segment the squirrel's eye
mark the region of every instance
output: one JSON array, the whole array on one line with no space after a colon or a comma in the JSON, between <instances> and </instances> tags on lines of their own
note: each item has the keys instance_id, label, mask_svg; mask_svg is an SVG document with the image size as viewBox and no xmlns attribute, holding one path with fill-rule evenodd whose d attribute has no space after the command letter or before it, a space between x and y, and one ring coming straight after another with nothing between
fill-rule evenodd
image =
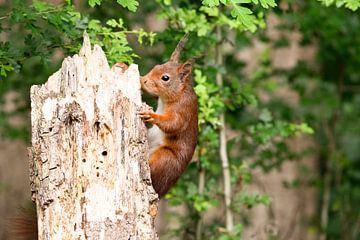
<instances>
[{"instance_id":1,"label":"squirrel's eye","mask_svg":"<svg viewBox=\"0 0 360 240\"><path fill-rule=\"evenodd\" d=\"M164 81L167 81L171 78L167 75L164 75L160 78Z\"/></svg>"}]
</instances>

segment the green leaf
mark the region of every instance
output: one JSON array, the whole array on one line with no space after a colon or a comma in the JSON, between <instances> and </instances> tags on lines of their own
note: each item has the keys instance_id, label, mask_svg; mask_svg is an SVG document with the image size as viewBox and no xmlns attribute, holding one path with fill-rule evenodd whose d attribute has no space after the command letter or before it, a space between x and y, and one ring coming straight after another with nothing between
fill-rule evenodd
<instances>
[{"instance_id":1,"label":"green leaf","mask_svg":"<svg viewBox=\"0 0 360 240\"><path fill-rule=\"evenodd\" d=\"M45 3L41 1L35 0L33 2L33 6L35 9L36 10L40 12L47 10L50 7Z\"/></svg>"},{"instance_id":2,"label":"green leaf","mask_svg":"<svg viewBox=\"0 0 360 240\"><path fill-rule=\"evenodd\" d=\"M219 0L203 0L202 3L204 5L211 7L219 6L220 3Z\"/></svg>"},{"instance_id":3,"label":"green leaf","mask_svg":"<svg viewBox=\"0 0 360 240\"><path fill-rule=\"evenodd\" d=\"M119 20L117 21L114 19L110 19L105 23L108 25L112 27L113 28L119 28L124 30L124 23L123 19L119 18Z\"/></svg>"},{"instance_id":4,"label":"green leaf","mask_svg":"<svg viewBox=\"0 0 360 240\"><path fill-rule=\"evenodd\" d=\"M272 121L273 117L272 119L272 115L271 112L267 109L263 109L259 116L259 119L263 121L264 122L268 122Z\"/></svg>"},{"instance_id":5,"label":"green leaf","mask_svg":"<svg viewBox=\"0 0 360 240\"><path fill-rule=\"evenodd\" d=\"M274 7L276 6L275 0L260 0L261 6L265 8Z\"/></svg>"},{"instance_id":6,"label":"green leaf","mask_svg":"<svg viewBox=\"0 0 360 240\"><path fill-rule=\"evenodd\" d=\"M91 20L88 24L88 29L94 30L98 31L101 27L100 24L102 23L98 20L95 19Z\"/></svg>"},{"instance_id":7,"label":"green leaf","mask_svg":"<svg viewBox=\"0 0 360 240\"><path fill-rule=\"evenodd\" d=\"M301 132L307 134L314 134L314 129L310 127L307 123L303 123L299 124L290 124L290 128L291 130L297 132L295 131Z\"/></svg>"},{"instance_id":8,"label":"green leaf","mask_svg":"<svg viewBox=\"0 0 360 240\"><path fill-rule=\"evenodd\" d=\"M111 19L107 21L106 24L112 27L116 27L117 25L117 21L115 19Z\"/></svg>"},{"instance_id":9,"label":"green leaf","mask_svg":"<svg viewBox=\"0 0 360 240\"><path fill-rule=\"evenodd\" d=\"M8 65L0 65L0 75L4 77L8 76L7 75L7 72L10 72L14 70L14 68L12 66Z\"/></svg>"},{"instance_id":10,"label":"green leaf","mask_svg":"<svg viewBox=\"0 0 360 240\"><path fill-rule=\"evenodd\" d=\"M334 3L334 0L318 0L323 3L321 4L323 4L328 7L329 6Z\"/></svg>"},{"instance_id":11,"label":"green leaf","mask_svg":"<svg viewBox=\"0 0 360 240\"><path fill-rule=\"evenodd\" d=\"M88 4L92 7L94 7L96 5L101 5L102 0L88 0Z\"/></svg>"},{"instance_id":12,"label":"green leaf","mask_svg":"<svg viewBox=\"0 0 360 240\"><path fill-rule=\"evenodd\" d=\"M117 0L118 3L125 8L127 8L131 11L134 12L136 11L138 6L139 6L139 3L135 0Z\"/></svg>"},{"instance_id":13,"label":"green leaf","mask_svg":"<svg viewBox=\"0 0 360 240\"><path fill-rule=\"evenodd\" d=\"M360 0L317 0L319 1L323 4L328 7L335 3L337 7L345 6L347 8L351 9L352 11L356 11L360 6Z\"/></svg>"},{"instance_id":14,"label":"green leaf","mask_svg":"<svg viewBox=\"0 0 360 240\"><path fill-rule=\"evenodd\" d=\"M256 29L256 24L255 26L256 18L252 15L252 11L250 9L243 7L239 6L235 6L232 10L231 12L231 16L235 18L239 21L248 29L252 32L254 32Z\"/></svg>"},{"instance_id":15,"label":"green leaf","mask_svg":"<svg viewBox=\"0 0 360 240\"><path fill-rule=\"evenodd\" d=\"M345 7L346 7L354 11L356 11L360 6L360 1L358 0L345 0Z\"/></svg>"},{"instance_id":16,"label":"green leaf","mask_svg":"<svg viewBox=\"0 0 360 240\"><path fill-rule=\"evenodd\" d=\"M219 14L219 9L214 7L207 7L203 6L199 9L204 12L208 15L213 17L217 17Z\"/></svg>"},{"instance_id":17,"label":"green leaf","mask_svg":"<svg viewBox=\"0 0 360 240\"><path fill-rule=\"evenodd\" d=\"M258 0L231 0L232 3L239 4L249 3L254 2L252 3L258 4Z\"/></svg>"},{"instance_id":18,"label":"green leaf","mask_svg":"<svg viewBox=\"0 0 360 240\"><path fill-rule=\"evenodd\" d=\"M268 196L264 195L260 195L257 193L252 194L250 195L243 191L239 193L239 194L237 197L239 202L245 205L246 207L251 208L254 206L259 204L268 205L271 203L271 198Z\"/></svg>"}]
</instances>

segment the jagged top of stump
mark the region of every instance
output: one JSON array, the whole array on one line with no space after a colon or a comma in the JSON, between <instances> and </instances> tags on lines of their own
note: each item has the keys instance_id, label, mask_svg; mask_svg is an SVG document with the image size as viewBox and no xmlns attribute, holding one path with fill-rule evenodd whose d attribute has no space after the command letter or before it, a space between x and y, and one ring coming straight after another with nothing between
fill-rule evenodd
<instances>
[{"instance_id":1,"label":"jagged top of stump","mask_svg":"<svg viewBox=\"0 0 360 240\"><path fill-rule=\"evenodd\" d=\"M66 101L76 101L86 109L88 109L86 114L89 120L93 118L94 109L93 108L94 104L87 102L87 97L89 100L94 99L95 94L96 104L101 114L108 114L107 109L103 109L102 106L107 106L115 92L120 91L134 103L141 107L140 75L136 64L131 64L128 69L124 72L116 68L112 70L109 66L105 53L99 45L95 45L92 49L88 33L84 32L83 37L83 45L79 53L71 57L65 58L60 69L49 77L48 81L42 85L36 85L31 88L31 93L43 98L47 98L47 105L45 105L43 110L48 112L48 116L55 108L55 99L58 100L62 98Z\"/></svg>"}]
</instances>

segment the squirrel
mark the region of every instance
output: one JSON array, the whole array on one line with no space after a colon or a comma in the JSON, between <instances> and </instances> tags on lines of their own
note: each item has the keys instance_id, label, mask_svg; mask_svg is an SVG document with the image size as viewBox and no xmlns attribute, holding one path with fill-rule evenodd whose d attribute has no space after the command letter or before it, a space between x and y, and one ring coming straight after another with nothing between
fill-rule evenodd
<instances>
[{"instance_id":1,"label":"squirrel","mask_svg":"<svg viewBox=\"0 0 360 240\"><path fill-rule=\"evenodd\" d=\"M152 184L159 198L163 197L176 182L180 176L185 170L193 155L197 143L198 129L198 113L197 98L193 88L192 79L192 61L187 61L184 63L179 63L180 54L187 40L188 36L187 33L180 41L170 57L169 61L161 65L157 65L144 76L140 77L141 88L150 94L158 97L158 103L156 112L148 111L140 112L139 116L146 122L154 124L148 131L148 137L150 152L149 162ZM113 66L118 67L123 71L127 70L127 65L123 63L118 63Z\"/></svg>"},{"instance_id":2,"label":"squirrel","mask_svg":"<svg viewBox=\"0 0 360 240\"><path fill-rule=\"evenodd\" d=\"M141 88L147 92L158 97L158 104L156 112L148 111L139 112L139 116L145 121L153 124L148 133L150 152L149 162L152 182L154 188L161 199L176 182L185 169L192 158L197 143L198 129L198 113L197 98L192 85L192 61L187 61L184 63L179 63L180 53L187 39L187 35L185 35L178 44L171 56L169 61L163 64L155 66L149 73L144 76L140 77ZM31 210L21 209L21 214L12 221L16 225L10 233L18 239L37 239L37 231L36 212ZM127 65L123 63L118 63L113 66L118 67L124 71L127 69Z\"/></svg>"},{"instance_id":3,"label":"squirrel","mask_svg":"<svg viewBox=\"0 0 360 240\"><path fill-rule=\"evenodd\" d=\"M160 65L156 65L151 71L144 76L140 77L141 88L150 94L158 97L158 105L155 113L151 111L140 112L140 117L146 122L152 123L153 127L149 129L148 136L150 151L149 163L152 183L155 190L161 199L175 183L186 168L193 156L197 142L198 132L198 112L197 97L193 88L192 77L192 61L187 61L184 63L179 63L179 58L188 36L186 34L180 41L171 56L168 62Z\"/></svg>"}]
</instances>

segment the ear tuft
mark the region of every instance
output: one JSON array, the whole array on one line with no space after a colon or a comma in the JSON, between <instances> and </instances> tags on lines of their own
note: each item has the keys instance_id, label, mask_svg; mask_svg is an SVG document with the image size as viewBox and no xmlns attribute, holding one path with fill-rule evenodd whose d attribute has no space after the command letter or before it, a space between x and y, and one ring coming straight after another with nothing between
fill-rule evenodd
<instances>
[{"instance_id":1,"label":"ear tuft","mask_svg":"<svg viewBox=\"0 0 360 240\"><path fill-rule=\"evenodd\" d=\"M170 58L169 61L172 62L178 63L180 56L181 52L183 49L188 39L189 33L186 33L182 38L177 45Z\"/></svg>"}]
</instances>

